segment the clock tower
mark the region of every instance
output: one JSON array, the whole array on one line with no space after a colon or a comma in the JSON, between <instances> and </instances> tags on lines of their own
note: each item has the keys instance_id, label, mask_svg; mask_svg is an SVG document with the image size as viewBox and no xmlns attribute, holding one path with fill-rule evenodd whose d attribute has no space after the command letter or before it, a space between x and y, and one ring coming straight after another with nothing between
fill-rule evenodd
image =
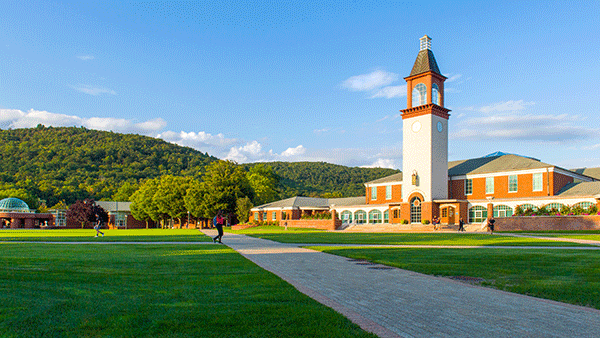
<instances>
[{"instance_id":1,"label":"clock tower","mask_svg":"<svg viewBox=\"0 0 600 338\"><path fill-rule=\"evenodd\" d=\"M420 39L420 50L411 72L405 79L407 83L407 108L402 110L403 128L403 172L401 217L412 223L421 223L421 220L431 220L434 215L439 216L433 200L448 199L448 129L449 109L444 108L444 82L447 78L441 74L431 48L431 38L426 35Z\"/></svg>"}]
</instances>

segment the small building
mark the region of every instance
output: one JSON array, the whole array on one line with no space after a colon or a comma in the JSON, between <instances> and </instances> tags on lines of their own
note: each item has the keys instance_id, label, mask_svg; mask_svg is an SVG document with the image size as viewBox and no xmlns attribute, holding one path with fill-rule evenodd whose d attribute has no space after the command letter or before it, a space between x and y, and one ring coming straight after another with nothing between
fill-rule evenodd
<instances>
[{"instance_id":1,"label":"small building","mask_svg":"<svg viewBox=\"0 0 600 338\"><path fill-rule=\"evenodd\" d=\"M45 226L52 225L53 221L53 215L48 213L36 213L30 209L28 205L23 201L17 198L10 197L0 200L0 228L7 228L15 229L24 228L28 229L39 228Z\"/></svg>"},{"instance_id":2,"label":"small building","mask_svg":"<svg viewBox=\"0 0 600 338\"><path fill-rule=\"evenodd\" d=\"M108 214L109 218L108 223L108 227L112 229L137 229L149 227L154 227L154 222L150 221L148 224L144 221L135 219L131 214L131 206L132 202L116 201L95 201L96 205L102 207Z\"/></svg>"}]
</instances>

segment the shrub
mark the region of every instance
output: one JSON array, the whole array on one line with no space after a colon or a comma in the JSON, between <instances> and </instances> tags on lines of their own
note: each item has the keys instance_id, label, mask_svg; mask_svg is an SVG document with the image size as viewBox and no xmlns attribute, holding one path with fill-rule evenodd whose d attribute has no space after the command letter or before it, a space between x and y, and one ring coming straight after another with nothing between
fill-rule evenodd
<instances>
[{"instance_id":1,"label":"shrub","mask_svg":"<svg viewBox=\"0 0 600 338\"><path fill-rule=\"evenodd\" d=\"M401 224L408 224L409 223L408 220L404 219L402 219L401 222Z\"/></svg>"},{"instance_id":2,"label":"shrub","mask_svg":"<svg viewBox=\"0 0 600 338\"><path fill-rule=\"evenodd\" d=\"M560 213L560 215L569 215L567 214L571 213L571 208L569 206L565 205L564 204L562 208L561 206Z\"/></svg>"},{"instance_id":3,"label":"shrub","mask_svg":"<svg viewBox=\"0 0 600 338\"><path fill-rule=\"evenodd\" d=\"M523 215L524 212L523 211L521 207L522 206L517 206L514 210L514 214L512 215L516 216L520 216Z\"/></svg>"},{"instance_id":4,"label":"shrub","mask_svg":"<svg viewBox=\"0 0 600 338\"><path fill-rule=\"evenodd\" d=\"M310 214L306 214L301 216L301 219L331 219L332 217L331 213L329 212L320 212L318 213Z\"/></svg>"},{"instance_id":5,"label":"shrub","mask_svg":"<svg viewBox=\"0 0 600 338\"><path fill-rule=\"evenodd\" d=\"M426 219L424 219L423 221L422 219L422 224L425 224L426 225L430 223L430 221Z\"/></svg>"},{"instance_id":6,"label":"shrub","mask_svg":"<svg viewBox=\"0 0 600 338\"><path fill-rule=\"evenodd\" d=\"M588 208L588 212L591 214L596 214L600 215L599 211L598 213L598 209L597 205L592 205Z\"/></svg>"}]
</instances>

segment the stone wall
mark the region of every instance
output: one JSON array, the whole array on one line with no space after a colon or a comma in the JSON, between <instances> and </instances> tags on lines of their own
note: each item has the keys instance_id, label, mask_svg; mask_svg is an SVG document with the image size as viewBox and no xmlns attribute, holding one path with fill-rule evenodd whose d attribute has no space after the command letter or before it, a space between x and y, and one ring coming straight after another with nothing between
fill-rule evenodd
<instances>
[{"instance_id":1,"label":"stone wall","mask_svg":"<svg viewBox=\"0 0 600 338\"><path fill-rule=\"evenodd\" d=\"M285 226L286 221L288 227L305 228L309 228L325 230L334 230L341 226L342 222L341 220L337 219L335 221L331 219L326 220L308 219L302 220L291 220L281 221L279 226Z\"/></svg>"},{"instance_id":2,"label":"stone wall","mask_svg":"<svg viewBox=\"0 0 600 338\"><path fill-rule=\"evenodd\" d=\"M514 216L510 217L496 218L495 230L500 231L552 231L575 230L600 230L600 215L583 215L579 216Z\"/></svg>"}]
</instances>

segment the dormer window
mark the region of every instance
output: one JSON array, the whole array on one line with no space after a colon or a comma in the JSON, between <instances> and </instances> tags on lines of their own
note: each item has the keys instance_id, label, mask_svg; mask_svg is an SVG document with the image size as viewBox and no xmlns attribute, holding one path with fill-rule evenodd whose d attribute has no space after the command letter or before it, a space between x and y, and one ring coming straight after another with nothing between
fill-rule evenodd
<instances>
[{"instance_id":1,"label":"dormer window","mask_svg":"<svg viewBox=\"0 0 600 338\"><path fill-rule=\"evenodd\" d=\"M412 101L413 107L414 107L426 104L426 98L427 90L426 86L422 83L418 83L414 88L412 94Z\"/></svg>"}]
</instances>

